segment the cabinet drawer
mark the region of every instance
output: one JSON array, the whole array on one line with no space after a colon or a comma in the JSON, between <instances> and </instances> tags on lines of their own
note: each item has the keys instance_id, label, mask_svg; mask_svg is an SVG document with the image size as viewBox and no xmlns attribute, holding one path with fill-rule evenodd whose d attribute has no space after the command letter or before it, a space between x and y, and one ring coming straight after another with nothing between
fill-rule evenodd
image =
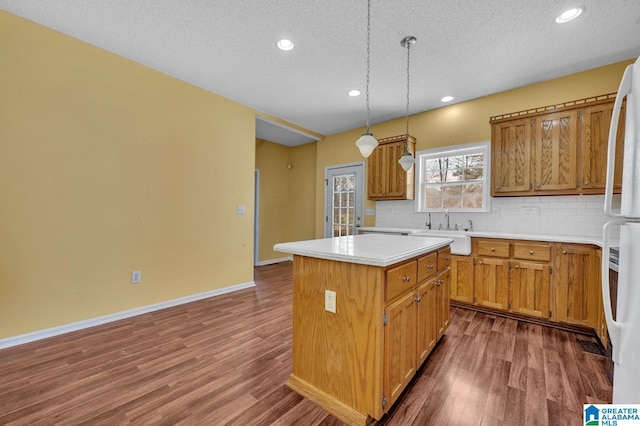
<instances>
[{"instance_id":1,"label":"cabinet drawer","mask_svg":"<svg viewBox=\"0 0 640 426\"><path fill-rule=\"evenodd\" d=\"M438 264L437 263L438 255L437 251L426 255L418 259L418 282L422 282L424 280L428 278L436 273Z\"/></svg>"},{"instance_id":2,"label":"cabinet drawer","mask_svg":"<svg viewBox=\"0 0 640 426\"><path fill-rule=\"evenodd\" d=\"M477 242L477 250L479 256L494 257L501 257L508 258L509 256L510 243L509 242L490 240L481 240Z\"/></svg>"},{"instance_id":3,"label":"cabinet drawer","mask_svg":"<svg viewBox=\"0 0 640 426\"><path fill-rule=\"evenodd\" d=\"M525 243L514 243L514 253L513 257L517 259L531 260L544 261L550 261L551 255L551 248L549 244L531 243L533 244Z\"/></svg>"},{"instance_id":4,"label":"cabinet drawer","mask_svg":"<svg viewBox=\"0 0 640 426\"><path fill-rule=\"evenodd\" d=\"M449 246L448 247L441 249L438 251L437 264L437 270L440 271L450 266L451 262L451 250Z\"/></svg>"},{"instance_id":5,"label":"cabinet drawer","mask_svg":"<svg viewBox=\"0 0 640 426\"><path fill-rule=\"evenodd\" d=\"M386 271L385 296L386 303L400 295L415 288L417 281L417 261L413 259L413 261L394 267Z\"/></svg>"}]
</instances>

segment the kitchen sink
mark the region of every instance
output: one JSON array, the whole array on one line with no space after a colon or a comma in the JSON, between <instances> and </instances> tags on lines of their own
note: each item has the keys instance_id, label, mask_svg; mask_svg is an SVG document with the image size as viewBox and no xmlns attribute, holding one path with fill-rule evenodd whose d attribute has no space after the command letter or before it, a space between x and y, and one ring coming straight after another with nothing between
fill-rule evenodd
<instances>
[{"instance_id":1,"label":"kitchen sink","mask_svg":"<svg viewBox=\"0 0 640 426\"><path fill-rule=\"evenodd\" d=\"M442 237L451 238L454 240L451 244L451 253L458 255L469 255L471 252L471 237L467 236L464 231L444 230L414 230L407 235L413 236L434 237Z\"/></svg>"}]
</instances>

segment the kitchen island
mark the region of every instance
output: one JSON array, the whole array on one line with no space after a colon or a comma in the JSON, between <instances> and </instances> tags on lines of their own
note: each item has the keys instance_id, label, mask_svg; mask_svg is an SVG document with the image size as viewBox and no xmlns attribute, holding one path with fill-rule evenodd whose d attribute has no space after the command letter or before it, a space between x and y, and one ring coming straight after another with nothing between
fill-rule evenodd
<instances>
[{"instance_id":1,"label":"kitchen island","mask_svg":"<svg viewBox=\"0 0 640 426\"><path fill-rule=\"evenodd\" d=\"M449 271L451 238L418 237L410 238L394 235L367 234L363 235L276 244L274 250L293 254L293 335L292 372L288 381L289 387L315 402L347 424L365 425L373 419L380 419L392 406L443 334L449 322Z\"/></svg>"}]
</instances>

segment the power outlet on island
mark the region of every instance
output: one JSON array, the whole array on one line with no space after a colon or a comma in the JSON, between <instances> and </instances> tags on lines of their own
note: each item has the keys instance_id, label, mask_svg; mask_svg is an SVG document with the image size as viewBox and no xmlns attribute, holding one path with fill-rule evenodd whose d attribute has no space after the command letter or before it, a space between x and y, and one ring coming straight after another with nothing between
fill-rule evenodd
<instances>
[{"instance_id":1,"label":"power outlet on island","mask_svg":"<svg viewBox=\"0 0 640 426\"><path fill-rule=\"evenodd\" d=\"M325 310L332 313L336 313L336 292L328 290L325 290Z\"/></svg>"}]
</instances>

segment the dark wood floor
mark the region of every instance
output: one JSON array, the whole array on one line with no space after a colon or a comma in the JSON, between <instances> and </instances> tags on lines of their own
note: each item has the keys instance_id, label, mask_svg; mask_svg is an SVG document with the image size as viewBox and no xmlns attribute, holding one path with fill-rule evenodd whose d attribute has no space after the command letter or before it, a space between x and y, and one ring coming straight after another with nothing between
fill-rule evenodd
<instances>
[{"instance_id":1,"label":"dark wood floor","mask_svg":"<svg viewBox=\"0 0 640 426\"><path fill-rule=\"evenodd\" d=\"M339 421L286 387L285 383L290 370L291 346L291 262L255 268L257 287L140 316L0 351L0 425L127 425L271 425L340 425ZM383 425L582 425L582 404L611 402L611 386L604 374L604 358L583 351L575 338L593 339L549 328L462 309L453 309L451 325L448 332L391 413L376 424Z\"/></svg>"}]
</instances>

